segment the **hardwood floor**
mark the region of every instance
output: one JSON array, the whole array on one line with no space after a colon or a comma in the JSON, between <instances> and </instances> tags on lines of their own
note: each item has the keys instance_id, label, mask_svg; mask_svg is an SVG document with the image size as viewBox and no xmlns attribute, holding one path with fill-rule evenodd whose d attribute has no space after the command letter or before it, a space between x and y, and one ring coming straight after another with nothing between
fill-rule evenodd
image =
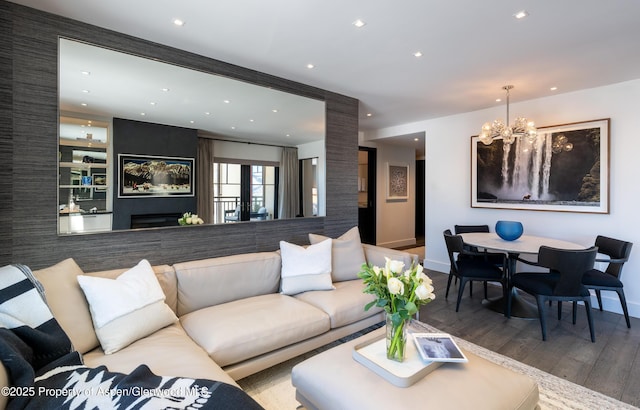
<instances>
[{"instance_id":1,"label":"hardwood floor","mask_svg":"<svg viewBox=\"0 0 640 410\"><path fill-rule=\"evenodd\" d=\"M547 328L547 341L542 341L539 319L506 318L482 305L483 292L481 283L474 283L473 298L469 297L468 285L464 292L459 311L455 312L457 285L452 284L448 299L444 299L448 275L430 270L428 274L434 281L436 299L421 308L419 319L444 331L539 369L635 406L640 406L640 319L631 318L631 329L627 328L623 315L592 309L597 342L590 342L589 330L584 306L578 306L577 323L572 325L571 303L563 304L562 320L558 321L556 304L548 311ZM500 296L502 289L498 286L489 285L489 298ZM527 298L535 304L534 299Z\"/></svg>"}]
</instances>

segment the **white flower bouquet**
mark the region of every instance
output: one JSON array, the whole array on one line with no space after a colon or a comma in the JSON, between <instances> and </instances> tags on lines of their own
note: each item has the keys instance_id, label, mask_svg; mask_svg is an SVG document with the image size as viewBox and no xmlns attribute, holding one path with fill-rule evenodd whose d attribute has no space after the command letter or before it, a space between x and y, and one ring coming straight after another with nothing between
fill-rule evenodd
<instances>
[{"instance_id":1,"label":"white flower bouquet","mask_svg":"<svg viewBox=\"0 0 640 410\"><path fill-rule=\"evenodd\" d=\"M365 305L365 311L374 306L383 308L387 314L387 357L394 360L403 361L406 339L405 331L405 325L418 311L419 307L426 304L435 299L434 289L431 280L424 272L423 266L419 264L413 264L409 269L405 270L405 264L400 261L385 258L386 262L383 268L363 264L361 271L358 275L365 282L365 288L363 292L375 295L377 299Z\"/></svg>"},{"instance_id":2,"label":"white flower bouquet","mask_svg":"<svg viewBox=\"0 0 640 410\"><path fill-rule=\"evenodd\" d=\"M198 215L190 213L191 212L185 212L182 217L178 219L178 223L182 226L187 225L197 225L202 224L204 223L203 219L199 218Z\"/></svg>"}]
</instances>

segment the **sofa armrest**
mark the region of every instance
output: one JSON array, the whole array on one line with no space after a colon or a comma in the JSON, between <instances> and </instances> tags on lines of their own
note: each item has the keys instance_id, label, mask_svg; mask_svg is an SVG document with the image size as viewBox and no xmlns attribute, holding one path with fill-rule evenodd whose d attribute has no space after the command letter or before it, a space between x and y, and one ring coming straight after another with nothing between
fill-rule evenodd
<instances>
[{"instance_id":1,"label":"sofa armrest","mask_svg":"<svg viewBox=\"0 0 640 410\"><path fill-rule=\"evenodd\" d=\"M395 260L398 260L404 262L406 267L419 263L419 259L417 255L402 251L378 246L367 244L363 244L363 247L367 264L381 267L385 265L385 257Z\"/></svg>"}]
</instances>

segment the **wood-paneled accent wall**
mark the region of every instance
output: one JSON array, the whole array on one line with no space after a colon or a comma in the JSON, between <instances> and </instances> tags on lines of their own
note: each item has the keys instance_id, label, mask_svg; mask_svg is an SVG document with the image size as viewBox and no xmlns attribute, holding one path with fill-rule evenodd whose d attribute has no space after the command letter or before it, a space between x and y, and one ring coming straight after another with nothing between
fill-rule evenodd
<instances>
[{"instance_id":1,"label":"wood-paneled accent wall","mask_svg":"<svg viewBox=\"0 0 640 410\"><path fill-rule=\"evenodd\" d=\"M352 98L204 57L0 0L0 264L23 263L37 270L72 256L85 271L131 266L146 257L153 265L248 252L278 249L280 239L301 244L308 243L307 233L314 232L336 237L357 224L357 161L358 101ZM323 217L216 225L165 228L71 236L57 236L57 165L58 103L57 88L58 36L81 40L114 49L231 77L326 101L327 215Z\"/></svg>"}]
</instances>

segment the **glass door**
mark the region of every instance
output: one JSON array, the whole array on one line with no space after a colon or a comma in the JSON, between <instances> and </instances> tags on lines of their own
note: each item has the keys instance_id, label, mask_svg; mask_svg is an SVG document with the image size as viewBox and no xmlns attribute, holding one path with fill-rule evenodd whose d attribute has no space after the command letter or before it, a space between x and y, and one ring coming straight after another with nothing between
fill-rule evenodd
<instances>
[{"instance_id":1,"label":"glass door","mask_svg":"<svg viewBox=\"0 0 640 410\"><path fill-rule=\"evenodd\" d=\"M277 167L268 165L250 165L227 163L214 163L214 223L226 223L253 220L264 220L271 219L276 214L277 204Z\"/></svg>"}]
</instances>

